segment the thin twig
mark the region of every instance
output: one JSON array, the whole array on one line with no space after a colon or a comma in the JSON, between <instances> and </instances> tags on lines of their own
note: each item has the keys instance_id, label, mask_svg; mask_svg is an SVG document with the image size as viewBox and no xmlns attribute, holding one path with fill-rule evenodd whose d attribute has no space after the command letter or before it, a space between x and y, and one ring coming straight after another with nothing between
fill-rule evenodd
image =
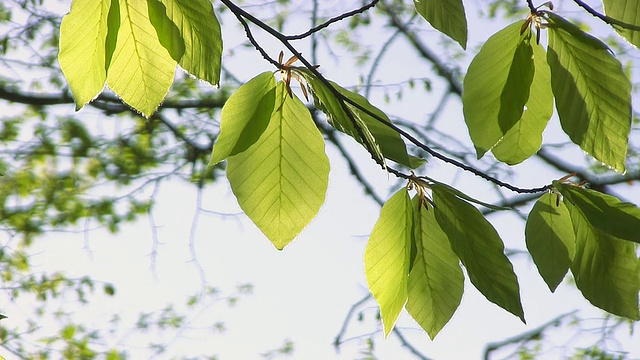
<instances>
[{"instance_id":1,"label":"thin twig","mask_svg":"<svg viewBox=\"0 0 640 360\"><path fill-rule=\"evenodd\" d=\"M365 297L353 304L345 317L341 328L333 343L335 349L338 351L341 344L343 343L342 338L345 334L349 323L351 318L355 312L357 308L358 308L363 304L372 298L372 294L368 293Z\"/></svg>"},{"instance_id":2,"label":"thin twig","mask_svg":"<svg viewBox=\"0 0 640 360\"><path fill-rule=\"evenodd\" d=\"M369 3L365 5L360 8L347 12L335 17L328 20L321 24L314 27L303 33L296 35L292 35L283 37L288 40L297 40L305 38L325 28L334 23L359 14L363 13L376 5L380 0L374 0Z\"/></svg>"},{"instance_id":3,"label":"thin twig","mask_svg":"<svg viewBox=\"0 0 640 360\"><path fill-rule=\"evenodd\" d=\"M406 340L400 331L397 327L394 327L392 331L398 338L403 346L407 348L410 352L420 359L425 360L432 360L417 350L411 343Z\"/></svg>"},{"instance_id":4,"label":"thin twig","mask_svg":"<svg viewBox=\"0 0 640 360\"><path fill-rule=\"evenodd\" d=\"M612 18L601 13L597 11L581 0L574 0L574 2L588 12L588 13L604 22L610 25L616 25L626 29L640 31L640 26L635 25L624 22L617 19Z\"/></svg>"}]
</instances>

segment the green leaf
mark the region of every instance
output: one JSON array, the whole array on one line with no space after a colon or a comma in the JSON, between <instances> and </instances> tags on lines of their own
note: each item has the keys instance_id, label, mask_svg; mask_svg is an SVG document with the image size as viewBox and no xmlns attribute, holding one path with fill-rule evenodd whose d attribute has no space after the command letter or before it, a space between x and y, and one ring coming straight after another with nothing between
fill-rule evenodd
<instances>
[{"instance_id":1,"label":"green leaf","mask_svg":"<svg viewBox=\"0 0 640 360\"><path fill-rule=\"evenodd\" d=\"M577 207L593 227L604 233L617 238L640 243L640 208L631 203L623 202L619 199L613 196L596 191L554 181L553 184L567 200Z\"/></svg>"},{"instance_id":2,"label":"green leaf","mask_svg":"<svg viewBox=\"0 0 640 360\"><path fill-rule=\"evenodd\" d=\"M604 9L607 16L631 25L640 26L640 2L636 0L603 0ZM632 44L637 47L640 47L640 31L636 31L623 28L624 27L613 25L615 30Z\"/></svg>"},{"instance_id":3,"label":"green leaf","mask_svg":"<svg viewBox=\"0 0 640 360\"><path fill-rule=\"evenodd\" d=\"M276 87L276 102L268 127L256 142L243 152L228 158L227 177L240 206L247 215L278 249L283 249L316 215L324 201L328 183L329 165L328 159L324 151L324 141L321 134L315 125L307 108L298 98L288 96L284 83L280 82Z\"/></svg>"},{"instance_id":4,"label":"green leaf","mask_svg":"<svg viewBox=\"0 0 640 360\"><path fill-rule=\"evenodd\" d=\"M272 72L265 72L250 80L239 88L231 95L222 108L221 117L220 134L213 148L210 164L215 164L225 159L229 156L243 152L257 141L269 124L276 100L275 95L276 80Z\"/></svg>"},{"instance_id":5,"label":"green leaf","mask_svg":"<svg viewBox=\"0 0 640 360\"><path fill-rule=\"evenodd\" d=\"M381 209L380 216L373 229L365 249L364 261L366 278L369 289L379 305L385 336L389 335L407 299L407 290L413 218L411 201L408 195L407 189L403 187L390 198Z\"/></svg>"},{"instance_id":6,"label":"green leaf","mask_svg":"<svg viewBox=\"0 0 640 360\"><path fill-rule=\"evenodd\" d=\"M107 75L107 85L128 104L148 117L154 112L167 93L173 81L176 63L171 57L168 51L161 45L156 32L150 21L146 2L120 0L120 24L115 49Z\"/></svg>"},{"instance_id":7,"label":"green leaf","mask_svg":"<svg viewBox=\"0 0 640 360\"><path fill-rule=\"evenodd\" d=\"M621 64L610 52L606 45L595 38L583 32L574 25L556 15L549 13L549 44L547 56L551 71L551 83L556 102L556 106L563 130L568 134L571 140L596 159L618 171L624 171L631 120L631 83L624 73Z\"/></svg>"},{"instance_id":8,"label":"green leaf","mask_svg":"<svg viewBox=\"0 0 640 360\"><path fill-rule=\"evenodd\" d=\"M72 339L75 333L76 329L77 328L73 325L66 325L61 331L61 335L63 339L68 340Z\"/></svg>"},{"instance_id":9,"label":"green leaf","mask_svg":"<svg viewBox=\"0 0 640 360\"><path fill-rule=\"evenodd\" d=\"M433 183L438 185L442 191L447 191L453 195L465 200L466 200L496 211L507 210L511 210L511 208L498 206L486 203L476 199L462 192L455 188L444 183L439 182L427 176L422 176L426 179Z\"/></svg>"},{"instance_id":10,"label":"green leaf","mask_svg":"<svg viewBox=\"0 0 640 360\"><path fill-rule=\"evenodd\" d=\"M569 210L577 240L575 257L571 268L577 286L585 297L595 306L614 314L636 320L640 319L638 308L638 293L640 289L640 262L637 257L636 252L637 247L633 243L617 239L604 233L593 226L581 210L565 198L565 203Z\"/></svg>"},{"instance_id":11,"label":"green leaf","mask_svg":"<svg viewBox=\"0 0 640 360\"><path fill-rule=\"evenodd\" d=\"M546 193L536 203L528 216L525 229L526 245L540 274L553 293L566 274L572 263L575 252L575 237L569 212L563 202L559 202L559 195Z\"/></svg>"},{"instance_id":12,"label":"green leaf","mask_svg":"<svg viewBox=\"0 0 640 360\"><path fill-rule=\"evenodd\" d=\"M450 319L458 307L460 303L464 289L464 276L459 264L459 259L451 249L448 238L437 223L433 209L418 208L418 200L415 196L413 200L414 228L414 238L417 245L417 255L408 279L408 300L405 306L408 312L429 335L432 340Z\"/></svg>"},{"instance_id":13,"label":"green leaf","mask_svg":"<svg viewBox=\"0 0 640 360\"><path fill-rule=\"evenodd\" d=\"M165 48L176 62L180 61L185 51L185 43L179 30L175 23L167 15L165 5L159 0L147 0L150 20L156 31L160 42Z\"/></svg>"},{"instance_id":14,"label":"green leaf","mask_svg":"<svg viewBox=\"0 0 640 360\"><path fill-rule=\"evenodd\" d=\"M346 101L345 103L365 137L364 141L354 124L345 111L337 97L317 78L305 72L304 75L314 97L316 107L325 113L331 125L338 130L349 135L362 144L381 162L386 158L408 167L413 168L419 167L425 161L408 155L405 144L398 133L372 116L350 104ZM331 81L330 84L343 96L349 99L378 117L390 124L389 118L380 110L372 105L367 99L356 93L343 88Z\"/></svg>"},{"instance_id":15,"label":"green leaf","mask_svg":"<svg viewBox=\"0 0 640 360\"><path fill-rule=\"evenodd\" d=\"M153 0L162 2L166 10L166 18L171 21L179 32L180 37L184 43L184 54L177 61L182 68L191 74L214 85L218 84L220 79L221 63L223 47L221 28L210 1L206 0ZM158 30L159 33L167 31L163 28ZM177 34L172 34L174 38Z\"/></svg>"},{"instance_id":16,"label":"green leaf","mask_svg":"<svg viewBox=\"0 0 640 360\"><path fill-rule=\"evenodd\" d=\"M520 300L519 286L512 265L504 253L504 245L495 229L474 206L450 193L438 184L433 184L432 189L436 220L449 239L451 247L466 268L471 282L488 300L517 316L524 322L524 314Z\"/></svg>"},{"instance_id":17,"label":"green leaf","mask_svg":"<svg viewBox=\"0 0 640 360\"><path fill-rule=\"evenodd\" d=\"M520 21L506 27L489 38L472 61L464 80L462 100L465 119L469 132L479 158L495 145L516 123L522 116L524 107L528 100L534 73L533 49L530 43L530 31L524 36L519 33L524 21Z\"/></svg>"},{"instance_id":18,"label":"green leaf","mask_svg":"<svg viewBox=\"0 0 640 360\"><path fill-rule=\"evenodd\" d=\"M103 90L107 76L107 69L111 55L114 49L107 41L109 33L117 30L119 23L114 24L109 22L110 14L112 18L118 16L119 10L117 0L74 0L71 5L71 11L63 17L60 27L60 39L58 60L76 101L76 110L80 109Z\"/></svg>"},{"instance_id":19,"label":"green leaf","mask_svg":"<svg viewBox=\"0 0 640 360\"><path fill-rule=\"evenodd\" d=\"M414 0L414 4L417 12L421 15L436 29L450 37L461 45L463 49L466 49L467 37L467 24L464 7L462 0Z\"/></svg>"},{"instance_id":20,"label":"green leaf","mask_svg":"<svg viewBox=\"0 0 640 360\"><path fill-rule=\"evenodd\" d=\"M515 165L527 159L538 151L542 143L542 134L553 113L553 94L551 90L551 76L549 67L546 61L546 53L542 46L535 44L531 44L533 51L533 59L535 71L529 94L522 117L516 123L492 149L493 155L499 160L510 165Z\"/></svg>"}]
</instances>

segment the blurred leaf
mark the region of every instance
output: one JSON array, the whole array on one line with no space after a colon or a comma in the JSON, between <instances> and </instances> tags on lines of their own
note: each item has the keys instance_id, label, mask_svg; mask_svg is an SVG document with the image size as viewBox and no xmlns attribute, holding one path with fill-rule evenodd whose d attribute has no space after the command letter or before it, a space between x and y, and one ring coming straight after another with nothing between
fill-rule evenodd
<instances>
[{"instance_id":1,"label":"blurred leaf","mask_svg":"<svg viewBox=\"0 0 640 360\"><path fill-rule=\"evenodd\" d=\"M450 37L461 45L462 49L466 49L467 37L467 24L464 7L462 0L414 0L414 4L417 12L424 18L436 29Z\"/></svg>"},{"instance_id":2,"label":"blurred leaf","mask_svg":"<svg viewBox=\"0 0 640 360\"><path fill-rule=\"evenodd\" d=\"M551 71L551 83L562 128L568 134L572 141L596 159L620 172L624 171L631 120L631 85L622 68L621 64L610 52L607 46L599 40L583 32L576 26L556 15L549 13L549 44L547 58Z\"/></svg>"},{"instance_id":3,"label":"blurred leaf","mask_svg":"<svg viewBox=\"0 0 640 360\"><path fill-rule=\"evenodd\" d=\"M546 192L536 203L528 216L525 229L526 243L528 249L539 272L553 293L566 274L572 263L575 252L575 237L569 212L563 202L559 202L559 195Z\"/></svg>"},{"instance_id":4,"label":"blurred leaf","mask_svg":"<svg viewBox=\"0 0 640 360\"><path fill-rule=\"evenodd\" d=\"M407 189L403 187L392 196L382 207L379 218L376 223L369 238L364 254L365 273L369 289L379 305L385 337L389 335L395 323L407 300L407 290L413 218L411 202L408 195Z\"/></svg>"}]
</instances>

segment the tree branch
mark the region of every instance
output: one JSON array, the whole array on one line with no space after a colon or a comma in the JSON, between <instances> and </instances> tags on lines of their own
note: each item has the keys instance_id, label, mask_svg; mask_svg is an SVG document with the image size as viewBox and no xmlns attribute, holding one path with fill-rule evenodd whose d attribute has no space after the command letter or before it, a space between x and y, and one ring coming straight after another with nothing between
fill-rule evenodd
<instances>
[{"instance_id":1,"label":"tree branch","mask_svg":"<svg viewBox=\"0 0 640 360\"><path fill-rule=\"evenodd\" d=\"M297 40L305 38L323 29L336 22L343 20L352 16L357 15L363 13L376 5L380 0L374 0L369 3L365 5L360 8L347 12L335 17L328 20L321 24L314 27L303 33L297 35L293 35L285 36L285 39L290 40Z\"/></svg>"},{"instance_id":2,"label":"tree branch","mask_svg":"<svg viewBox=\"0 0 640 360\"><path fill-rule=\"evenodd\" d=\"M616 25L626 29L640 31L640 26L635 25L624 22L617 19L612 18L601 13L600 13L581 0L574 0L575 3L586 11L593 16L610 25Z\"/></svg>"}]
</instances>

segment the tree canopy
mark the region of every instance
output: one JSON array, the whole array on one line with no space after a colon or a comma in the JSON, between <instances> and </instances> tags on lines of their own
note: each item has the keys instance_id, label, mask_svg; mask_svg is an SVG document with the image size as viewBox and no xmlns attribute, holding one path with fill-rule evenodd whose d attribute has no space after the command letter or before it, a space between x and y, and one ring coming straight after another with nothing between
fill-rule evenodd
<instances>
[{"instance_id":1,"label":"tree canopy","mask_svg":"<svg viewBox=\"0 0 640 360\"><path fill-rule=\"evenodd\" d=\"M597 308L632 321L640 320L638 297L640 290L640 209L611 188L640 178L636 111L633 105L635 56L640 46L640 1L603 1L600 11L579 0L537 4L532 1L488 1L481 19L465 10L463 0L379 0L355 2L335 12L316 1L309 4L311 25L298 32L298 15L285 10L299 6L278 0L258 15L239 2L227 0L71 0L63 17L34 0L0 5L1 51L5 68L33 71L26 79L11 75L0 76L0 98L23 107L2 116L1 142L0 212L7 239L0 254L3 281L22 283L13 292L35 291L39 297L55 296L62 282L82 293L93 281L29 276L28 250L35 238L51 231L96 223L116 233L121 225L153 211L153 199L142 197L137 190L179 177L201 189L225 176L240 207L277 250L283 250L316 216L324 203L331 173L327 146L335 147L364 191L382 206L364 251L364 270L369 290L378 303L385 338L391 334L399 314L405 309L433 340L457 310L465 290L465 276L486 299L526 322L519 281L501 235L486 216L535 204L523 218L526 250L552 293L569 273L583 296ZM388 65L386 52L398 37L403 37L419 57L431 66L427 76L414 69L395 95L373 96L377 67L403 67L401 56ZM340 74L325 70L319 50L332 41L343 46L357 66L367 64L371 72L355 87L343 82ZM503 199L495 201L456 185L437 172L442 165L481 180ZM388 197L378 195L361 169L364 160L399 183ZM500 13L510 24L490 34L477 50L467 43L479 22L491 22ZM516 173L535 160L561 175L554 177L526 175L532 179L525 187L509 180L509 172ZM263 59L265 69L244 68L240 80L226 66L227 57L241 63L248 46ZM377 41L375 56L358 35L385 28L393 31L383 43ZM543 142L545 129L558 125L564 135L560 143ZM450 96L458 97L461 107L447 113L447 125L440 121ZM390 111L396 105L415 108L413 119L401 118ZM446 128L456 121L470 136L451 136ZM123 120L104 131L100 122L103 117ZM413 103L402 98L410 90L424 98ZM582 16L594 17L593 32L578 19ZM64 113L55 106L75 105L76 113ZM430 49L433 38L447 59ZM422 108L426 97L436 105L426 112ZM75 328L62 333L62 339L73 339ZM571 5L582 11L579 17L565 9ZM466 57L471 61L464 68L455 60ZM107 283L105 293L113 296L113 286ZM101 196L87 196L99 187ZM434 29L425 35L416 29Z\"/></svg>"}]
</instances>

